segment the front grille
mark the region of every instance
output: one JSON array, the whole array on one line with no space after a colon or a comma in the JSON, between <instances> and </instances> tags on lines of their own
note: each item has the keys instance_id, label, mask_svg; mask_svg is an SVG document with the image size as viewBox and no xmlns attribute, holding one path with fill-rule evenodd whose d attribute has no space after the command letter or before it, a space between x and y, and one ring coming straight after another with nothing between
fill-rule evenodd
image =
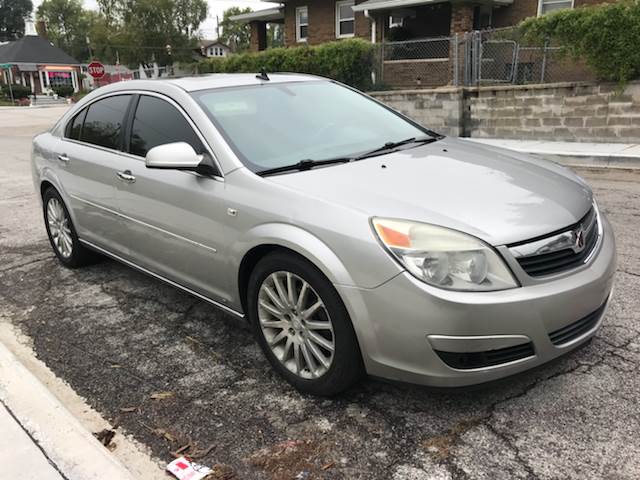
<instances>
[{"instance_id":1,"label":"front grille","mask_svg":"<svg viewBox=\"0 0 640 480\"><path fill-rule=\"evenodd\" d=\"M549 337L552 343L557 346L568 343L569 342L589 331L596 325L606 306L606 300L598 309L584 317L564 327L549 333Z\"/></svg>"},{"instance_id":2,"label":"front grille","mask_svg":"<svg viewBox=\"0 0 640 480\"><path fill-rule=\"evenodd\" d=\"M529 342L527 343L505 348L478 352L468 352L460 353L435 350L437 354L448 366L458 369L471 369L480 368L498 365L533 356L535 354L533 344Z\"/></svg>"},{"instance_id":3,"label":"front grille","mask_svg":"<svg viewBox=\"0 0 640 480\"><path fill-rule=\"evenodd\" d=\"M513 245L509 247L524 271L532 277L537 277L559 273L578 267L583 264L590 255L597 244L599 227L597 213L593 207L589 212L576 224L558 233L534 240ZM577 242L578 231L583 237L584 245L579 251L573 244ZM532 253L522 255L522 251L532 250Z\"/></svg>"}]
</instances>

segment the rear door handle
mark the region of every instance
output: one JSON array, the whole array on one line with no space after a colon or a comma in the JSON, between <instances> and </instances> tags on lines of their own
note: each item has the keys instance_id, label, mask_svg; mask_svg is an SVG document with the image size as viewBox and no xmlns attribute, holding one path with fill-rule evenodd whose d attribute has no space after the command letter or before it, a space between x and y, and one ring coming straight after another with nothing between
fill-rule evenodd
<instances>
[{"instance_id":1,"label":"rear door handle","mask_svg":"<svg viewBox=\"0 0 640 480\"><path fill-rule=\"evenodd\" d=\"M64 153L60 155L57 156L58 160L64 163L68 163L70 160L68 156Z\"/></svg>"},{"instance_id":2,"label":"rear door handle","mask_svg":"<svg viewBox=\"0 0 640 480\"><path fill-rule=\"evenodd\" d=\"M128 183L134 183L136 179L136 177L132 175L130 170L126 170L122 171L117 171L117 176L123 181L124 181Z\"/></svg>"}]
</instances>

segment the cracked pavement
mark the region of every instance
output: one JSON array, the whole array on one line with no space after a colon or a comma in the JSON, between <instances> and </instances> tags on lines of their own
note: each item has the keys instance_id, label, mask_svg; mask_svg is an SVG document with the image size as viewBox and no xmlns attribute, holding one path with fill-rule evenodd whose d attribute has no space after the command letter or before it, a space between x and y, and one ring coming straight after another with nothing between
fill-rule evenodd
<instances>
[{"instance_id":1,"label":"cracked pavement","mask_svg":"<svg viewBox=\"0 0 640 480\"><path fill-rule=\"evenodd\" d=\"M304 478L421 480L428 479L574 479L595 478L636 479L640 477L640 214L640 171L579 171L593 187L601 207L613 224L618 244L619 262L614 294L604 324L592 342L553 363L494 384L471 389L447 391L368 380L338 398L329 400L302 396L272 372L245 324L190 296L110 260L76 271L64 269L56 260L47 241L39 205L31 181L28 160L31 135L50 126L62 113L61 109L0 110L0 264L0 322L10 322L29 338L39 358L105 417L151 449L154 456L168 463L171 453L184 446L201 464L216 465L216 478L273 479ZM153 400L153 393L172 392Z\"/></svg>"}]
</instances>

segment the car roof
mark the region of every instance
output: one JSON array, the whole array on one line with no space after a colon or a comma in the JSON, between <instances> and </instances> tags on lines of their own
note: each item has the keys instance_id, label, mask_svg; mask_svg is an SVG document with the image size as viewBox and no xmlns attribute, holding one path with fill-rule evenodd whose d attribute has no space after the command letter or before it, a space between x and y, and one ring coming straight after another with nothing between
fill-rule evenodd
<instances>
[{"instance_id":1,"label":"car roof","mask_svg":"<svg viewBox=\"0 0 640 480\"><path fill-rule=\"evenodd\" d=\"M175 85L187 91L195 91L199 90L219 88L239 86L256 85L268 83L275 83L296 82L318 80L322 78L310 75L289 73L268 73L269 81L262 80L256 77L256 73L216 73L214 74L162 79L156 80Z\"/></svg>"}]
</instances>

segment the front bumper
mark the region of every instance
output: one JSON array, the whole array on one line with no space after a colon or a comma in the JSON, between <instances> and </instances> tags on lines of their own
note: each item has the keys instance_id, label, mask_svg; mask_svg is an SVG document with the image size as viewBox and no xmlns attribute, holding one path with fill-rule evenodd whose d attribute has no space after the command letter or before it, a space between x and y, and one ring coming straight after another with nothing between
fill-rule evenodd
<instances>
[{"instance_id":1,"label":"front bumper","mask_svg":"<svg viewBox=\"0 0 640 480\"><path fill-rule=\"evenodd\" d=\"M612 288L616 259L614 234L606 218L602 216L603 236L589 264L569 275L556 279L498 292L457 292L434 288L416 279L408 273L402 273L377 288L370 289L342 286L337 287L353 320L367 371L370 375L424 385L449 387L470 385L502 378L543 364L577 347L593 336L602 323ZM436 350L454 353L473 353L513 348L530 342L532 349L523 358L476 368L453 368L455 361L446 363ZM553 334L572 330L569 326L586 318L592 319L567 340L558 340Z\"/></svg>"}]
</instances>

